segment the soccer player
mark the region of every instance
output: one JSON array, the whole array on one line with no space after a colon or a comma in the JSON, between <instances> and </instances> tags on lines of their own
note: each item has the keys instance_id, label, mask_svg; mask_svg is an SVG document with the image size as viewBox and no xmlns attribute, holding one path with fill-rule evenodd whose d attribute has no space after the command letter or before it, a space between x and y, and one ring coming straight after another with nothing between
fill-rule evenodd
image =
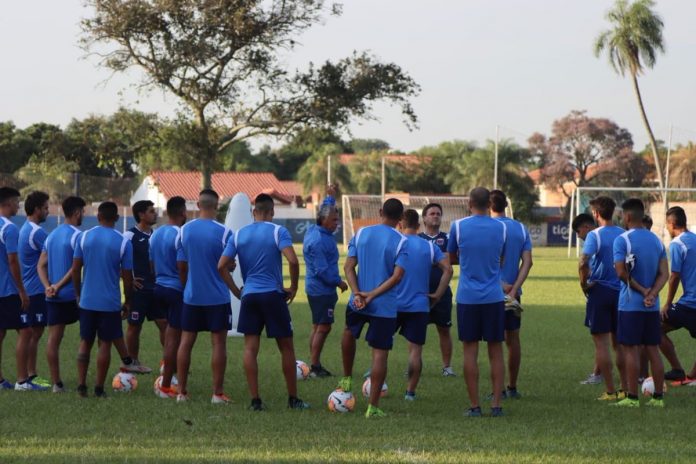
<instances>
[{"instance_id":1,"label":"soccer player","mask_svg":"<svg viewBox=\"0 0 696 464\"><path fill-rule=\"evenodd\" d=\"M172 378L176 369L176 360L177 352L181 338L181 314L183 302L183 286L178 274L176 240L181 228L186 221L186 200L178 195L169 199L166 206L168 223L158 228L152 235L150 242L150 260L155 273L154 304L167 318L163 355L164 362L163 366L161 387L158 393L161 398L176 398L176 392L171 386Z\"/></svg>"},{"instance_id":2,"label":"soccer player","mask_svg":"<svg viewBox=\"0 0 696 464\"><path fill-rule=\"evenodd\" d=\"M45 192L35 191L28 195L25 200L24 206L27 218L19 233L18 248L18 254L21 266L23 282L30 300L29 308L27 312L32 333L28 349L27 372L32 383L47 388L51 387L51 382L37 375L37 365L38 345L47 324L45 297L45 288L38 275L37 266L39 259L47 234L40 226L48 216L49 210L48 203L49 197Z\"/></svg>"},{"instance_id":3,"label":"soccer player","mask_svg":"<svg viewBox=\"0 0 696 464\"><path fill-rule=\"evenodd\" d=\"M686 213L683 208L677 206L669 209L666 214L666 227L672 239L670 246L671 273L669 278L667 299L661 309L662 327L662 334L660 349L667 359L671 366L671 370L665 374L665 379L674 381L680 384L696 382L696 362L687 376L678 358L673 342L667 334L672 331L681 328L687 328L692 338L696 338L696 235L688 230ZM672 304L681 281L683 294L676 304Z\"/></svg>"},{"instance_id":4,"label":"soccer player","mask_svg":"<svg viewBox=\"0 0 696 464\"><path fill-rule=\"evenodd\" d=\"M27 369L28 352L32 334L28 312L30 304L30 300L22 280L22 275L18 255L18 241L19 233L18 228L9 220L19 211L19 201L20 193L15 189L3 186L0 190L0 360L1 358L1 349L7 330L16 330L18 335L15 349L17 376L17 380L14 386L0 373L0 389L14 389L18 391L44 390L46 388L30 382Z\"/></svg>"},{"instance_id":5,"label":"soccer player","mask_svg":"<svg viewBox=\"0 0 696 464\"><path fill-rule=\"evenodd\" d=\"M234 238L229 241L218 264L218 271L228 287L241 302L238 331L244 334L244 367L251 398L250 410L259 411L266 409L259 395L257 358L260 346L260 336L265 326L267 338L275 338L279 350L288 393L287 407L291 409L308 409L309 405L297 397L296 359L293 342L293 331L288 304L292 302L297 292L299 276L299 262L293 248L291 238L287 229L271 222L274 216L274 199L266 194L260 194L254 199L254 222L236 231ZM239 264L244 281L242 291L237 287L230 274L235 258L239 258ZM290 272L290 288L283 288L282 257L287 260Z\"/></svg>"},{"instance_id":6,"label":"soccer player","mask_svg":"<svg viewBox=\"0 0 696 464\"><path fill-rule=\"evenodd\" d=\"M133 283L134 287L126 334L126 343L129 355L133 358L133 363L140 368L142 373L149 373L153 370L139 362L140 336L145 319L155 322L159 332L160 343L164 346L165 330L167 325L166 314L162 307L155 305L153 296L155 281L155 277L150 262L150 255L149 251L153 225L157 223L157 213L154 207L154 203L148 200L143 200L133 203L132 212L136 225L123 235L131 241L133 249L133 256L134 276Z\"/></svg>"},{"instance_id":7,"label":"soccer player","mask_svg":"<svg viewBox=\"0 0 696 464\"><path fill-rule=\"evenodd\" d=\"M408 364L408 380L405 400L412 401L416 399L416 389L420 378L422 367L422 349L426 339L427 327L430 319L429 314L430 308L440 300L448 287L453 272L448 257L431 241L426 241L418 236L420 218L418 212L412 209L407 209L404 213L401 223L401 231L406 236L408 252L404 260L404 276L397 286L397 330L408 342L409 359ZM440 270L441 276L440 281L434 293L429 293L429 285L431 269L434 265Z\"/></svg>"},{"instance_id":8,"label":"soccer player","mask_svg":"<svg viewBox=\"0 0 696 464\"><path fill-rule=\"evenodd\" d=\"M338 267L339 254L337 244L333 234L338 226L338 212L335 206L325 201L320 208L317 216L316 225L311 227L305 234L303 246L303 253L306 269L305 287L309 304L312 314L312 330L310 334L310 358L311 366L310 377L328 377L333 375L321 365L320 358L325 342L334 322L334 312L338 297L336 289L339 288L343 292L347 290L347 283L341 279Z\"/></svg>"},{"instance_id":9,"label":"soccer player","mask_svg":"<svg viewBox=\"0 0 696 464\"><path fill-rule=\"evenodd\" d=\"M512 300L521 301L522 287L533 264L532 257L532 243L529 233L523 224L505 216L505 208L509 205L506 196L501 190L492 190L491 195L491 217L503 222L506 226L507 234L502 267L502 284L504 293ZM511 309L505 311L505 340L508 351L508 385L503 393L503 398L513 398L517 399L521 397L517 390L517 382L521 361L521 347L519 334L521 326L521 314Z\"/></svg>"},{"instance_id":10,"label":"soccer player","mask_svg":"<svg viewBox=\"0 0 696 464\"><path fill-rule=\"evenodd\" d=\"M639 407L638 392L638 381L640 364L639 345L644 345L650 361L655 388L654 396L646 405L658 407L664 407L663 395L664 369L658 347L661 338L659 292L668 280L668 265L664 247L657 236L643 228L644 205L640 199L633 198L622 203L624 227L628 230L615 240L613 247L615 268L621 283L618 311L618 323L617 338L622 347L625 358L628 389L627 397L620 401L612 404L621 407Z\"/></svg>"},{"instance_id":11,"label":"soccer player","mask_svg":"<svg viewBox=\"0 0 696 464\"><path fill-rule=\"evenodd\" d=\"M37 268L39 276L45 288L45 295L47 315L48 333L46 352L54 393L62 393L66 391L60 372L59 352L66 325L73 324L79 320L79 310L76 300L76 296L72 280L72 268L74 252L84 213L85 201L79 197L68 197L63 201L62 206L65 222L49 234L44 244Z\"/></svg>"},{"instance_id":12,"label":"soccer player","mask_svg":"<svg viewBox=\"0 0 696 464\"><path fill-rule=\"evenodd\" d=\"M598 399L603 400L624 399L627 386L621 347L617 346L616 339L620 283L613 264L613 246L615 239L624 233L623 229L614 225L612 219L616 204L612 198L601 196L590 201L593 220L600 226L587 233L579 234L584 241L583 251L579 263L580 286L587 298L586 307L590 332L595 346L595 362L605 382L606 390ZM616 362L621 381L621 389L617 391L614 385L611 355L611 345L616 353Z\"/></svg>"},{"instance_id":13,"label":"soccer player","mask_svg":"<svg viewBox=\"0 0 696 464\"><path fill-rule=\"evenodd\" d=\"M212 371L213 389L211 404L228 404L230 400L223 391L224 380L227 358L226 348L227 340L227 331L231 329L231 318L230 293L217 271L217 264L228 241L233 235L231 230L215 220L218 208L219 196L214 190L205 189L200 192L198 201L199 217L181 227L177 242L177 265L182 283L184 283L184 294L181 321L182 334L177 354L177 371L179 379L179 391L176 402L184 402L189 399L187 384L192 350L199 332L211 332L212 354L211 367Z\"/></svg>"},{"instance_id":14,"label":"soccer player","mask_svg":"<svg viewBox=\"0 0 696 464\"><path fill-rule=\"evenodd\" d=\"M443 365L442 372L443 377L452 377L456 375L451 366L453 346L450 331L452 324L452 291L448 285L442 298L429 310L429 322L435 324L438 334ZM422 212L424 229L418 236L429 241L439 248L443 253L447 253L448 235L440 230L443 212L442 205L435 203L430 203L424 207ZM434 293L439 285L442 276L442 272L439 266L433 266L430 275L429 293Z\"/></svg>"},{"instance_id":15,"label":"soccer player","mask_svg":"<svg viewBox=\"0 0 696 464\"><path fill-rule=\"evenodd\" d=\"M123 365L132 365L133 361L128 355L123 338L122 319L126 318L129 310L133 284L132 269L132 246L130 240L113 228L119 217L117 204L110 202L102 202L98 208L98 226L81 233L76 239L72 271L73 284L80 311L80 342L77 359L78 369L78 394L82 397L87 397L87 389L86 380L91 351L95 338L99 337L96 377L94 391L96 397L105 398L104 384L110 363L112 344L121 353ZM125 301L121 305L121 290L119 282L122 278Z\"/></svg>"},{"instance_id":16,"label":"soccer player","mask_svg":"<svg viewBox=\"0 0 696 464\"><path fill-rule=\"evenodd\" d=\"M448 250L451 263L460 264L460 275L456 299L457 303L458 332L459 338L463 343L464 365L464 373L471 406L464 414L469 417L481 417L482 413L479 401L479 375L478 360L479 340L487 341L493 391L491 416L495 417L502 416L501 398L504 387L504 366L502 346L505 329L505 310L504 295L501 284L501 264L506 242L506 224L490 217L490 191L482 187L476 187L469 193L469 208L472 215L457 221L452 224L449 236Z\"/></svg>"},{"instance_id":17,"label":"soccer player","mask_svg":"<svg viewBox=\"0 0 696 464\"><path fill-rule=\"evenodd\" d=\"M352 375L356 349L356 341L359 337L365 324L369 325L365 338L372 350L372 361L370 377L371 387L366 417L381 417L387 415L378 407L382 388L387 372L388 354L393 345L393 338L397 325L397 293L395 287L403 277L407 252L407 238L394 229L402 218L404 208L400 200L391 198L385 201L380 211L381 224L361 228L349 243L348 254L344 267L345 276L352 293L346 311L346 325L342 337L342 353L344 377L340 381L338 387L346 392L352 392Z\"/></svg>"}]
</instances>

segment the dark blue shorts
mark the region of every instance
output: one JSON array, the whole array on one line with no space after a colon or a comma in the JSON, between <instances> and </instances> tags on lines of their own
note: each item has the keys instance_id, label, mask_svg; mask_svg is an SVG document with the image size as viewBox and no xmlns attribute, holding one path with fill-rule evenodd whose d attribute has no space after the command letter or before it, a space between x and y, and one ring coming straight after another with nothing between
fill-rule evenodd
<instances>
[{"instance_id":1,"label":"dark blue shorts","mask_svg":"<svg viewBox=\"0 0 696 464\"><path fill-rule=\"evenodd\" d=\"M13 329L17 330L30 327L30 320L29 313L22 310L20 296L16 294L0 298L0 329Z\"/></svg>"},{"instance_id":2,"label":"dark blue shorts","mask_svg":"<svg viewBox=\"0 0 696 464\"><path fill-rule=\"evenodd\" d=\"M80 308L80 336L82 340L93 342L96 336L103 341L112 341L123 337L122 323L120 311L96 311Z\"/></svg>"},{"instance_id":3,"label":"dark blue shorts","mask_svg":"<svg viewBox=\"0 0 696 464\"><path fill-rule=\"evenodd\" d=\"M426 340L427 329L430 319L430 314L427 312L397 312L397 329L400 335L404 336L409 342L419 345L424 345Z\"/></svg>"},{"instance_id":4,"label":"dark blue shorts","mask_svg":"<svg viewBox=\"0 0 696 464\"><path fill-rule=\"evenodd\" d=\"M618 321L618 309L619 291L602 285L597 284L589 289L586 306L587 322L591 334L616 333Z\"/></svg>"},{"instance_id":5,"label":"dark blue shorts","mask_svg":"<svg viewBox=\"0 0 696 464\"><path fill-rule=\"evenodd\" d=\"M346 326L351 332L356 339L359 339L363 328L366 323L369 324L365 339L372 348L384 350L392 350L394 334L397 328L397 318L390 318L373 316L352 310L349 305L346 310Z\"/></svg>"},{"instance_id":6,"label":"dark blue shorts","mask_svg":"<svg viewBox=\"0 0 696 464\"><path fill-rule=\"evenodd\" d=\"M47 320L48 326L61 325L68 325L77 322L80 318L80 310L75 300L65 302L51 301L46 301L47 315Z\"/></svg>"},{"instance_id":7,"label":"dark blue shorts","mask_svg":"<svg viewBox=\"0 0 696 464\"><path fill-rule=\"evenodd\" d=\"M246 335L260 335L265 327L267 338L284 338L293 336L293 329L288 306L286 302L284 293L273 292L247 294L242 296L237 330Z\"/></svg>"},{"instance_id":8,"label":"dark blue shorts","mask_svg":"<svg viewBox=\"0 0 696 464\"><path fill-rule=\"evenodd\" d=\"M430 309L429 316L429 323L432 323L440 327L446 327L448 328L452 326L452 295L451 291L447 291L440 301Z\"/></svg>"},{"instance_id":9,"label":"dark blue shorts","mask_svg":"<svg viewBox=\"0 0 696 464\"><path fill-rule=\"evenodd\" d=\"M334 312L338 297L336 293L332 295L319 295L315 296L309 295L307 296L312 315L312 324L334 324Z\"/></svg>"},{"instance_id":10,"label":"dark blue shorts","mask_svg":"<svg viewBox=\"0 0 696 464\"><path fill-rule=\"evenodd\" d=\"M232 317L230 303L203 306L189 305L184 303L182 309L181 327L183 331L196 332L217 332L230 330L232 327L231 321Z\"/></svg>"},{"instance_id":11,"label":"dark blue shorts","mask_svg":"<svg viewBox=\"0 0 696 464\"><path fill-rule=\"evenodd\" d=\"M670 309L667 311L664 323L670 326L671 328L676 329L684 328L688 330L692 338L696 338L696 308L691 308L678 303L672 305Z\"/></svg>"},{"instance_id":12,"label":"dark blue shorts","mask_svg":"<svg viewBox=\"0 0 696 464\"><path fill-rule=\"evenodd\" d=\"M458 330L459 340L465 342L473 342L482 340L488 342L501 342L504 340L505 322L505 313L504 302L500 302L485 304L457 304Z\"/></svg>"},{"instance_id":13,"label":"dark blue shorts","mask_svg":"<svg viewBox=\"0 0 696 464\"><path fill-rule=\"evenodd\" d=\"M617 337L618 343L625 345L659 345L661 340L661 324L659 311L618 311L618 324Z\"/></svg>"},{"instance_id":14,"label":"dark blue shorts","mask_svg":"<svg viewBox=\"0 0 696 464\"><path fill-rule=\"evenodd\" d=\"M30 304L27 312L29 316L29 325L32 327L45 327L47 324L47 315L45 294L40 294L32 295L28 298L30 299Z\"/></svg>"},{"instance_id":15,"label":"dark blue shorts","mask_svg":"<svg viewBox=\"0 0 696 464\"><path fill-rule=\"evenodd\" d=\"M165 314L168 325L174 329L181 330L182 324L183 292L177 290L172 288L156 285L154 291L154 304L160 314Z\"/></svg>"},{"instance_id":16,"label":"dark blue shorts","mask_svg":"<svg viewBox=\"0 0 696 464\"><path fill-rule=\"evenodd\" d=\"M128 317L128 323L134 325L142 325L146 319L150 321L167 319L167 312L156 304L153 291L135 291L132 293L130 311Z\"/></svg>"},{"instance_id":17,"label":"dark blue shorts","mask_svg":"<svg viewBox=\"0 0 696 464\"><path fill-rule=\"evenodd\" d=\"M520 330L521 326L521 317L518 317L513 310L505 310L505 331L515 331ZM521 295L516 296L517 301L521 303Z\"/></svg>"}]
</instances>

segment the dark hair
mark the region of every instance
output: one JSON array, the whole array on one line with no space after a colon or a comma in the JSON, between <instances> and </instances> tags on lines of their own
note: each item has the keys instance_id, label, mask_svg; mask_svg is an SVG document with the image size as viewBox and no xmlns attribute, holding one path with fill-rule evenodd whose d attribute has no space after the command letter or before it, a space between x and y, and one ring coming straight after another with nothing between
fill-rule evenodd
<instances>
[{"instance_id":1,"label":"dark hair","mask_svg":"<svg viewBox=\"0 0 696 464\"><path fill-rule=\"evenodd\" d=\"M21 196L19 191L13 188L9 187L0 187L0 204L4 204L7 200L9 200L13 198L18 198Z\"/></svg>"},{"instance_id":2,"label":"dark hair","mask_svg":"<svg viewBox=\"0 0 696 464\"><path fill-rule=\"evenodd\" d=\"M419 225L420 217L417 211L413 209L406 209L403 214L403 219L405 222L407 227L413 229L417 229Z\"/></svg>"},{"instance_id":3,"label":"dark hair","mask_svg":"<svg viewBox=\"0 0 696 464\"><path fill-rule=\"evenodd\" d=\"M43 206L49 199L49 195L44 192L40 191L34 191L27 196L24 203L25 213L26 211L27 216L32 215L35 211L37 209Z\"/></svg>"},{"instance_id":4,"label":"dark hair","mask_svg":"<svg viewBox=\"0 0 696 464\"><path fill-rule=\"evenodd\" d=\"M70 196L65 199L62 203L62 209L65 217L70 217L77 211L85 207L87 203L80 197L74 196Z\"/></svg>"},{"instance_id":5,"label":"dark hair","mask_svg":"<svg viewBox=\"0 0 696 464\"><path fill-rule=\"evenodd\" d=\"M206 195L214 197L217 200L219 200L219 196L217 192L211 189L204 189L200 191L199 196L201 196Z\"/></svg>"},{"instance_id":6,"label":"dark hair","mask_svg":"<svg viewBox=\"0 0 696 464\"><path fill-rule=\"evenodd\" d=\"M489 207L490 199L490 191L483 187L476 187L470 191L469 200L474 207L480 209L486 209Z\"/></svg>"},{"instance_id":7,"label":"dark hair","mask_svg":"<svg viewBox=\"0 0 696 464\"><path fill-rule=\"evenodd\" d=\"M118 207L114 202L108 201L100 204L98 208L98 217L104 221L115 222L118 218Z\"/></svg>"},{"instance_id":8,"label":"dark hair","mask_svg":"<svg viewBox=\"0 0 696 464\"><path fill-rule=\"evenodd\" d=\"M605 196L601 196L591 200L589 203L592 209L596 211L602 219L607 220L611 220L616 206L616 204L613 199Z\"/></svg>"},{"instance_id":9,"label":"dark hair","mask_svg":"<svg viewBox=\"0 0 696 464\"><path fill-rule=\"evenodd\" d=\"M154 206L153 202L149 200L141 200L134 203L132 207L132 213L136 223L140 223L140 215L146 212L149 208Z\"/></svg>"},{"instance_id":10,"label":"dark hair","mask_svg":"<svg viewBox=\"0 0 696 464\"><path fill-rule=\"evenodd\" d=\"M423 208L422 213L422 217L426 216L430 208L437 208L440 210L441 214L443 213L443 209L441 205L438 203L429 203Z\"/></svg>"},{"instance_id":11,"label":"dark hair","mask_svg":"<svg viewBox=\"0 0 696 464\"><path fill-rule=\"evenodd\" d=\"M572 222L572 229L576 234L581 226L590 224L594 225L595 223L594 218L589 214L585 213L581 213L574 218Z\"/></svg>"},{"instance_id":12,"label":"dark hair","mask_svg":"<svg viewBox=\"0 0 696 464\"><path fill-rule=\"evenodd\" d=\"M394 198L390 198L385 201L382 207L382 211L384 215L387 219L394 220L401 220L404 212L404 208L403 203L399 200Z\"/></svg>"},{"instance_id":13,"label":"dark hair","mask_svg":"<svg viewBox=\"0 0 696 464\"><path fill-rule=\"evenodd\" d=\"M264 193L260 193L255 199L254 204L254 208L258 211L262 213L267 213L274 209L274 202L273 198L269 195Z\"/></svg>"},{"instance_id":14,"label":"dark hair","mask_svg":"<svg viewBox=\"0 0 696 464\"><path fill-rule=\"evenodd\" d=\"M174 196L167 201L166 207L167 215L171 217L185 215L186 211L186 201L183 197L179 196Z\"/></svg>"},{"instance_id":15,"label":"dark hair","mask_svg":"<svg viewBox=\"0 0 696 464\"><path fill-rule=\"evenodd\" d=\"M635 198L630 198L622 203L622 209L624 212L629 212L634 220L642 220L645 212L644 204L641 199Z\"/></svg>"},{"instance_id":16,"label":"dark hair","mask_svg":"<svg viewBox=\"0 0 696 464\"><path fill-rule=\"evenodd\" d=\"M685 212L683 208L678 206L674 206L667 210L666 217L672 217L673 219L674 225L680 228L686 228L687 224L687 217Z\"/></svg>"},{"instance_id":17,"label":"dark hair","mask_svg":"<svg viewBox=\"0 0 696 464\"><path fill-rule=\"evenodd\" d=\"M651 229L653 225L653 221L652 218L648 215L644 215L641 220L644 227L648 229Z\"/></svg>"},{"instance_id":18,"label":"dark hair","mask_svg":"<svg viewBox=\"0 0 696 464\"><path fill-rule=\"evenodd\" d=\"M493 190L490 192L491 210L497 213L502 213L508 205L507 198L504 192L500 190Z\"/></svg>"}]
</instances>

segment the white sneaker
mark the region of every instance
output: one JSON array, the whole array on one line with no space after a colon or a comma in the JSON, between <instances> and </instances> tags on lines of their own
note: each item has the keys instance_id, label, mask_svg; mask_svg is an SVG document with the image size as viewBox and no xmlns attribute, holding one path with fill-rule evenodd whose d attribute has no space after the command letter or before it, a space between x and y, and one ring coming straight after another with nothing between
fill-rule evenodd
<instances>
[{"instance_id":1,"label":"white sneaker","mask_svg":"<svg viewBox=\"0 0 696 464\"><path fill-rule=\"evenodd\" d=\"M211 397L211 404L229 404L231 401L229 397L227 397L224 393L219 395L215 394Z\"/></svg>"},{"instance_id":2,"label":"white sneaker","mask_svg":"<svg viewBox=\"0 0 696 464\"><path fill-rule=\"evenodd\" d=\"M582 381L580 381L580 384L587 385L592 385L599 384L603 382L603 379L601 375L597 375L593 373L590 373L586 379Z\"/></svg>"},{"instance_id":3,"label":"white sneaker","mask_svg":"<svg viewBox=\"0 0 696 464\"><path fill-rule=\"evenodd\" d=\"M450 366L446 366L448 367L443 367L442 372L442 376L445 377L454 377L457 375L456 374Z\"/></svg>"},{"instance_id":4,"label":"white sneaker","mask_svg":"<svg viewBox=\"0 0 696 464\"><path fill-rule=\"evenodd\" d=\"M65 387L61 387L56 384L55 383L52 387L52 393L64 393L67 391Z\"/></svg>"},{"instance_id":5,"label":"white sneaker","mask_svg":"<svg viewBox=\"0 0 696 464\"><path fill-rule=\"evenodd\" d=\"M183 394L179 393L176 398L176 402L179 403L187 402L189 400L189 396L187 394Z\"/></svg>"},{"instance_id":6,"label":"white sneaker","mask_svg":"<svg viewBox=\"0 0 696 464\"><path fill-rule=\"evenodd\" d=\"M43 391L48 389L48 387L43 387L35 384L30 381L26 381L23 383L15 383L14 391Z\"/></svg>"},{"instance_id":7,"label":"white sneaker","mask_svg":"<svg viewBox=\"0 0 696 464\"><path fill-rule=\"evenodd\" d=\"M140 364L139 360L134 360L130 365L121 364L121 370L127 372L138 374L148 374L152 372L152 369L146 366Z\"/></svg>"}]
</instances>

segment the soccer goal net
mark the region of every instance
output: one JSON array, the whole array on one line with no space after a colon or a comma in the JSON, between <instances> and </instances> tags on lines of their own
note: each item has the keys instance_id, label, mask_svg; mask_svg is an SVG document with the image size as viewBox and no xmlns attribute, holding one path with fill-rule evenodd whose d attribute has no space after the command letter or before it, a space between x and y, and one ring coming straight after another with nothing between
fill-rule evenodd
<instances>
[{"instance_id":1,"label":"soccer goal net","mask_svg":"<svg viewBox=\"0 0 696 464\"><path fill-rule=\"evenodd\" d=\"M347 246L354 234L362 227L379 223L380 219L379 213L383 200L380 195L342 195L342 213L344 246ZM439 203L443 208L441 231L448 232L452 222L469 214L468 205L468 197L462 196L418 196L406 194L389 194L384 198L396 198L402 201L405 207L414 209L421 214L423 207L430 203Z\"/></svg>"},{"instance_id":2,"label":"soccer goal net","mask_svg":"<svg viewBox=\"0 0 696 464\"><path fill-rule=\"evenodd\" d=\"M696 230L693 226L696 222L696 188L668 188L664 189L636 187L579 187L571 193L568 229L568 254L570 258L573 240L575 237L576 249L576 256L578 256L582 247L582 241L572 231L571 225L574 217L582 213L590 213L589 201L599 196L608 196L615 200L617 206L614 219L618 225L621 225L620 218L621 212L620 205L628 198L640 198L646 206L646 214L652 221L651 230L667 245L671 240L665 226L667 209L674 206L679 206L685 209L690 230ZM666 199L661 193L666 192Z\"/></svg>"}]
</instances>

